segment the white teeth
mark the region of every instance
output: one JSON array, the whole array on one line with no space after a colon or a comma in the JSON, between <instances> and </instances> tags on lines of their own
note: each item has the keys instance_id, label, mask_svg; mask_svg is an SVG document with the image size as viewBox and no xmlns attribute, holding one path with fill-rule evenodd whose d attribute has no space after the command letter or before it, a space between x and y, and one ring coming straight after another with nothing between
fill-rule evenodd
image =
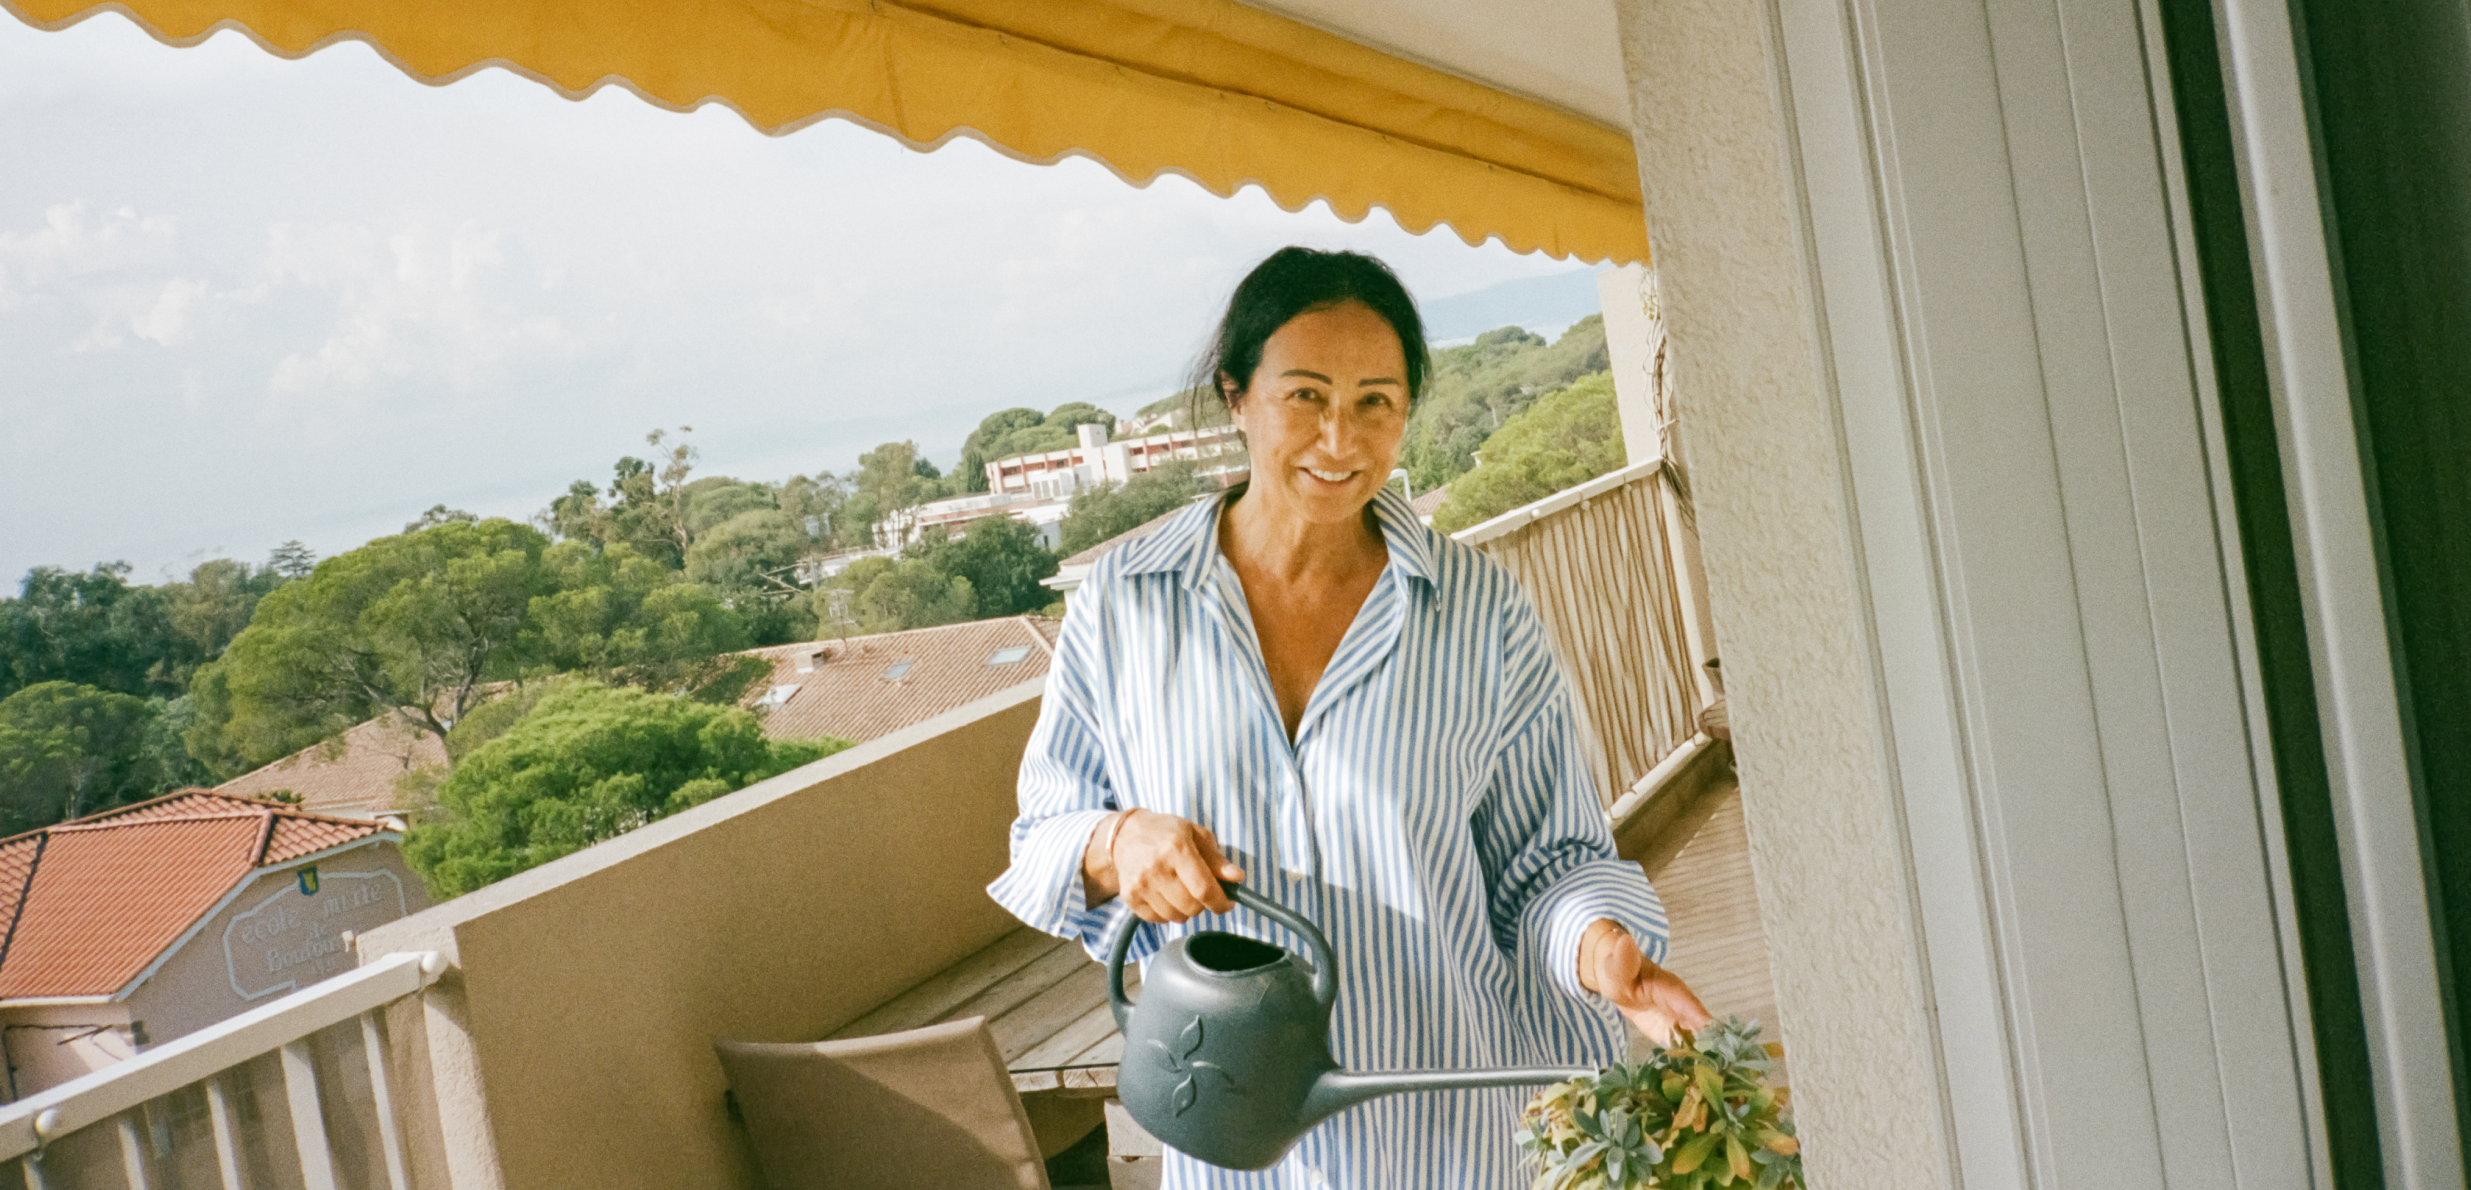
<instances>
[{"instance_id":1,"label":"white teeth","mask_svg":"<svg viewBox=\"0 0 2471 1190\"><path fill-rule=\"evenodd\" d=\"M1341 472L1322 471L1308 468L1308 472L1317 478L1330 482L1342 482L1352 477L1356 473L1351 471Z\"/></svg>"}]
</instances>

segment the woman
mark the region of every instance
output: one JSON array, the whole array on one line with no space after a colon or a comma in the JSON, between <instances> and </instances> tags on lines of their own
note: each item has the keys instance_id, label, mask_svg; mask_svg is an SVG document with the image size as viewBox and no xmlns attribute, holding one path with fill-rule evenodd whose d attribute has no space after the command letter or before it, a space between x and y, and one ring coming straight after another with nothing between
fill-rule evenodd
<instances>
[{"instance_id":1,"label":"woman","mask_svg":"<svg viewBox=\"0 0 2471 1190\"><path fill-rule=\"evenodd\" d=\"M1263 261L1237 288L1203 371L1243 434L1253 462L1249 483L1196 505L1099 562L1072 599L1022 773L1010 867L989 892L1025 922L1092 947L1124 912L1141 917L1133 953L1145 957L1204 912L1231 915L1206 924L1292 944L1277 926L1231 904L1218 882L1240 881L1318 923L1342 964L1331 1045L1342 1066L1369 1070L1609 1063L1625 1055L1622 1015L1657 1040L1708 1018L1686 986L1652 962L1666 944L1663 909L1636 866L1619 860L1578 747L1571 699L1529 604L1506 574L1476 552L1429 533L1386 485L1428 364L1419 317L1396 277L1371 257L1288 248ZM1169 1152L1166 1187L1507 1188L1525 1182L1512 1133L1526 1091L1499 1089L1397 1095L1342 1112L1309 1134L1279 1167L1253 1174L1220 1170Z\"/></svg>"}]
</instances>

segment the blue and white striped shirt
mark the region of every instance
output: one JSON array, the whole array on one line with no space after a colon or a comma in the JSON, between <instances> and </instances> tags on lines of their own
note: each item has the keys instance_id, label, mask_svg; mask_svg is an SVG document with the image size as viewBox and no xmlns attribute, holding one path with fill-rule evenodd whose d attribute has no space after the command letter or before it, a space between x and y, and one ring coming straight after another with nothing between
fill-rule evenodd
<instances>
[{"instance_id":1,"label":"blue and white striped shirt","mask_svg":"<svg viewBox=\"0 0 2471 1190\"><path fill-rule=\"evenodd\" d=\"M988 891L1028 925L1096 947L1127 908L1121 898L1088 907L1078 870L1090 833L1110 810L1140 806L1208 826L1255 890L1300 912L1327 933L1341 965L1331 1047L1344 1068L1364 1071L1609 1063L1626 1055L1619 1014L1577 984L1577 945L1588 924L1605 917L1626 925L1650 959L1662 959L1667 937L1663 908L1637 865L1619 860L1577 738L1571 697L1530 603L1507 574L1476 551L1432 534L1386 489L1374 502L1389 561L1310 696L1292 746L1284 730L1237 574L1218 548L1219 499L1204 501L1100 561L1071 600L1021 773L1009 868ZM1251 1174L1214 1168L1169 1150L1166 1190L1279 1187L1283 1190L1515 1187L1529 1180L1512 1134L1528 1089L1398 1094L1341 1112L1311 1132L1280 1166ZM1301 947L1284 929L1240 906L1229 918L1138 928L1133 953L1146 959L1169 936L1216 927Z\"/></svg>"}]
</instances>

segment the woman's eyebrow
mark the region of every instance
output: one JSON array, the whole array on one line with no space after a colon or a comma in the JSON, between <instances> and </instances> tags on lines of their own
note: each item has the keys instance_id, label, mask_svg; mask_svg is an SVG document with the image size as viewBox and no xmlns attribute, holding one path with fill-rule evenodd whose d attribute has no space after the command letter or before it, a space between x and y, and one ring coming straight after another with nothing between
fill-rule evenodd
<instances>
[{"instance_id":1,"label":"woman's eyebrow","mask_svg":"<svg viewBox=\"0 0 2471 1190\"><path fill-rule=\"evenodd\" d=\"M1384 377L1377 377L1363 380L1359 382L1359 387L1369 387L1377 385L1389 385L1403 387L1403 383L1396 379Z\"/></svg>"},{"instance_id":2,"label":"woman's eyebrow","mask_svg":"<svg viewBox=\"0 0 2471 1190\"><path fill-rule=\"evenodd\" d=\"M1281 378L1292 377L1302 377L1328 384L1333 383L1329 377L1312 371L1301 369L1290 369L1281 373Z\"/></svg>"}]
</instances>

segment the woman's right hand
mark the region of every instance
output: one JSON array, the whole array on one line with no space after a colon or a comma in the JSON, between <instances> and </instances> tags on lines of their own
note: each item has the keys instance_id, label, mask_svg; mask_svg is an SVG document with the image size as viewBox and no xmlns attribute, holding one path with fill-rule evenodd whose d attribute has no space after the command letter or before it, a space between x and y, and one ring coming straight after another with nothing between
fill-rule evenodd
<instances>
[{"instance_id":1,"label":"woman's right hand","mask_svg":"<svg viewBox=\"0 0 2471 1190\"><path fill-rule=\"evenodd\" d=\"M1234 907L1221 882L1242 882L1246 873L1225 856L1211 830L1176 816L1135 808L1100 821L1085 849L1083 872L1088 903L1096 904L1120 895L1143 921L1165 924L1181 923L1206 911L1226 913Z\"/></svg>"}]
</instances>

